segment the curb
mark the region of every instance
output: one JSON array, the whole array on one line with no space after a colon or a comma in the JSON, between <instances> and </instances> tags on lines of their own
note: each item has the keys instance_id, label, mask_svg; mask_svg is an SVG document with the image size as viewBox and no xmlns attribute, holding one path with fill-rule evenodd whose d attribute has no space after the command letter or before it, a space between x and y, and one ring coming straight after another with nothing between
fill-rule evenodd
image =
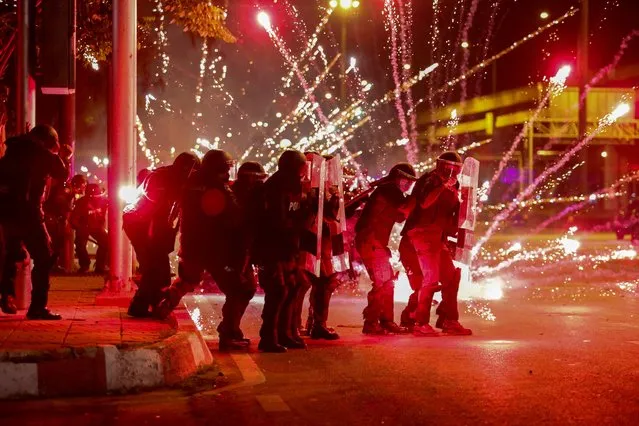
<instances>
[{"instance_id":1,"label":"curb","mask_svg":"<svg viewBox=\"0 0 639 426\"><path fill-rule=\"evenodd\" d=\"M119 348L113 345L78 348L68 348L52 351L31 351L13 352L8 359L0 362L0 398L81 396L125 392L133 390L152 388L176 384L194 374L202 367L212 364L213 357L201 335L184 308L175 312L177 323L177 333L160 342L146 346L131 348Z\"/></svg>"}]
</instances>

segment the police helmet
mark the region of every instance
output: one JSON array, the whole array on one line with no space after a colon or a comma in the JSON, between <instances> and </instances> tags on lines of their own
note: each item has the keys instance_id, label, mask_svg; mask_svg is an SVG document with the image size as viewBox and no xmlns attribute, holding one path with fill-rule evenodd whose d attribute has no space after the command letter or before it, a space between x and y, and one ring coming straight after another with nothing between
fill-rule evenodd
<instances>
[{"instance_id":1,"label":"police helmet","mask_svg":"<svg viewBox=\"0 0 639 426\"><path fill-rule=\"evenodd\" d=\"M443 153L438 157L436 165L436 169L443 177L448 178L452 178L457 176L461 172L462 166L462 161L461 156L456 152L452 151L448 151Z\"/></svg>"},{"instance_id":2,"label":"police helmet","mask_svg":"<svg viewBox=\"0 0 639 426\"><path fill-rule=\"evenodd\" d=\"M88 184L87 183L87 179L84 175L80 174L77 174L72 177L70 182L73 187L75 187Z\"/></svg>"},{"instance_id":3,"label":"police helmet","mask_svg":"<svg viewBox=\"0 0 639 426\"><path fill-rule=\"evenodd\" d=\"M238 178L247 177L254 177L262 179L266 178L267 176L263 167L259 162L251 161L247 161L240 166L237 173Z\"/></svg>"},{"instance_id":4,"label":"police helmet","mask_svg":"<svg viewBox=\"0 0 639 426\"><path fill-rule=\"evenodd\" d=\"M102 194L102 190L98 184L92 183L87 185L86 191L86 195L89 196L101 196Z\"/></svg>"},{"instance_id":5,"label":"police helmet","mask_svg":"<svg viewBox=\"0 0 639 426\"><path fill-rule=\"evenodd\" d=\"M402 178L414 181L417 180L416 175L415 169L412 165L408 163L403 162L397 164L392 167L389 173L389 177L394 178Z\"/></svg>"},{"instance_id":6,"label":"police helmet","mask_svg":"<svg viewBox=\"0 0 639 426\"><path fill-rule=\"evenodd\" d=\"M194 170L199 169L201 163L199 158L195 155L191 153L185 152L181 152L175 159L173 163L174 167L187 174Z\"/></svg>"},{"instance_id":7,"label":"police helmet","mask_svg":"<svg viewBox=\"0 0 639 426\"><path fill-rule=\"evenodd\" d=\"M230 154L222 150L216 149L212 149L205 154L202 161L202 173L209 178L215 178L222 174L229 174L234 165L234 162Z\"/></svg>"},{"instance_id":8,"label":"police helmet","mask_svg":"<svg viewBox=\"0 0 639 426\"><path fill-rule=\"evenodd\" d=\"M305 156L302 152L295 150L285 150L281 155L278 160L278 170L287 173L298 174L306 165L307 160Z\"/></svg>"}]
</instances>

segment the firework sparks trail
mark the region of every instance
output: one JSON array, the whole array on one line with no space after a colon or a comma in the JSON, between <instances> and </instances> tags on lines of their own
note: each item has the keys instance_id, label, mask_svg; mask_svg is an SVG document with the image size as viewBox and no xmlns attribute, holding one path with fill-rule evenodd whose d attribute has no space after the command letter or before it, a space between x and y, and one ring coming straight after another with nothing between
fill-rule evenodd
<instances>
[{"instance_id":1,"label":"firework sparks trail","mask_svg":"<svg viewBox=\"0 0 639 426\"><path fill-rule=\"evenodd\" d=\"M616 68L629 46L630 41L639 35L639 30L632 30L622 41L619 49L614 57L612 62L604 67L602 67L588 83L585 87L583 95L581 96L577 105L573 106L573 110L577 109L582 106L585 101L590 90L603 78L609 74L612 70ZM550 149L557 139L553 138L548 141L541 150L546 150ZM569 126L569 124L565 124L558 132L564 132Z\"/></svg>"},{"instance_id":2,"label":"firework sparks trail","mask_svg":"<svg viewBox=\"0 0 639 426\"><path fill-rule=\"evenodd\" d=\"M515 242L508 249L501 248L495 253L490 253L488 257L494 259L504 258L497 265L493 266L484 265L477 268L473 273L473 279L479 279L487 276L491 276L521 262L536 262L541 261L544 263L550 262L554 264L562 260L569 259L574 260L581 245L580 241L574 238L574 236L578 229L572 226L565 234L560 237L550 241L547 246L538 248L533 250L525 249L520 242Z\"/></svg>"},{"instance_id":3,"label":"firework sparks trail","mask_svg":"<svg viewBox=\"0 0 639 426\"><path fill-rule=\"evenodd\" d=\"M207 46L208 42L207 39L203 39L202 46L202 54L199 67L200 68L199 75L198 83L197 83L195 99L196 104L200 103L202 98L204 82L204 78L206 73L206 66L208 54L208 50Z\"/></svg>"},{"instance_id":4,"label":"firework sparks trail","mask_svg":"<svg viewBox=\"0 0 639 426\"><path fill-rule=\"evenodd\" d=\"M436 63L431 65L414 76L409 80L405 82L401 85L401 91L407 91L416 84L423 80L426 76L430 75L433 71L439 67L439 63ZM382 97L372 102L369 111L373 110L379 106L392 100L395 94L395 90L393 89L388 92ZM358 105L354 104L348 108L349 110Z\"/></svg>"},{"instance_id":5,"label":"firework sparks trail","mask_svg":"<svg viewBox=\"0 0 639 426\"><path fill-rule=\"evenodd\" d=\"M468 38L468 34L473 22L475 14L477 10L478 0L473 0L466 20L463 28L461 37L463 41L467 42ZM470 48L463 48L463 56L462 60L461 73L464 74L468 71L468 63L470 56ZM460 101L462 104L465 102L467 93L467 80L463 79L460 84L461 90L461 94ZM454 143L451 149L455 148Z\"/></svg>"},{"instance_id":6,"label":"firework sparks trail","mask_svg":"<svg viewBox=\"0 0 639 426\"><path fill-rule=\"evenodd\" d=\"M609 198L604 196L602 196L613 191L622 185L639 179L639 172L634 173L622 178L613 184L591 194L583 201L567 207L556 215L548 219L535 228L533 233L537 233L544 229L551 224L561 219L570 213L575 212L591 204L595 201L602 198Z\"/></svg>"},{"instance_id":7,"label":"firework sparks trail","mask_svg":"<svg viewBox=\"0 0 639 426\"><path fill-rule=\"evenodd\" d=\"M294 62L298 66L304 61L313 50L317 44L319 40L319 36L328 22L335 8L329 7L317 26L313 34L309 39L304 50L298 57ZM283 79L285 89L291 86L292 80L295 76L295 71L293 65L287 76Z\"/></svg>"},{"instance_id":8,"label":"firework sparks trail","mask_svg":"<svg viewBox=\"0 0 639 426\"><path fill-rule=\"evenodd\" d=\"M516 49L524 43L535 38L549 29L557 25L576 14L580 10L576 8L572 8L562 16L546 25L538 28L538 29L517 41L507 48L476 65L464 74L449 81L443 86L432 93L431 97L447 90L454 85L484 69L489 65L509 53ZM416 107L428 99L426 98L422 98L416 102Z\"/></svg>"},{"instance_id":9,"label":"firework sparks trail","mask_svg":"<svg viewBox=\"0 0 639 426\"><path fill-rule=\"evenodd\" d=\"M397 110L399 122L400 122L402 139L408 140L409 136L408 125L406 119L406 115L402 103L401 91L402 83L399 69L398 58L398 47L397 32L398 24L394 4L394 0L385 0L384 5L384 16L386 20L386 29L390 35L391 48L390 55L393 78L395 86L394 94L395 96L395 106ZM412 145L407 144L406 147L408 161L412 163L416 162L415 154L412 150Z\"/></svg>"},{"instance_id":10,"label":"firework sparks trail","mask_svg":"<svg viewBox=\"0 0 639 426\"><path fill-rule=\"evenodd\" d=\"M433 16L431 27L431 37L430 41L431 55L431 62L435 63L439 62L438 54L439 26L439 0L433 0L432 4ZM428 94L430 111L435 111L435 107L433 89L434 85L434 74L429 75ZM428 144L428 148L430 151L430 144Z\"/></svg>"},{"instance_id":11,"label":"firework sparks trail","mask_svg":"<svg viewBox=\"0 0 639 426\"><path fill-rule=\"evenodd\" d=\"M504 156L500 162L496 171L491 180L487 190L486 197L488 197L492 189L496 183L502 172L507 165L522 140L528 133L529 128L533 125L539 115L545 107L551 97L560 94L565 88L565 83L569 75L571 70L569 66L563 66L554 77L550 79L549 86L546 93L531 117L524 125L522 129L513 142L509 150Z\"/></svg>"},{"instance_id":12,"label":"firework sparks trail","mask_svg":"<svg viewBox=\"0 0 639 426\"><path fill-rule=\"evenodd\" d=\"M258 13L258 20L267 32L272 41L273 41L284 58L293 69L300 83L310 102L314 105L314 109L317 115L326 128L330 127L330 122L322 110L314 95L310 90L310 87L306 79L300 70L297 63L293 59L289 50L283 40L279 36L271 24L270 19L265 12ZM363 185L368 185L366 180L361 171L361 167L357 161L350 162L355 169L358 178ZM352 158L352 154L348 150L343 142L340 147L342 152L346 158Z\"/></svg>"},{"instance_id":13,"label":"firework sparks trail","mask_svg":"<svg viewBox=\"0 0 639 426\"><path fill-rule=\"evenodd\" d=\"M272 138L277 138L281 134L291 125L295 123L292 119L295 117L300 117L299 113L306 102L308 95L305 93L303 97L298 101L297 105L294 110L289 113L282 121L282 123L280 127L276 129L275 133L273 134ZM323 71L320 75L315 78L314 84L310 91L313 94L317 88L329 73L342 55L338 53L334 59L331 62Z\"/></svg>"},{"instance_id":14,"label":"firework sparks trail","mask_svg":"<svg viewBox=\"0 0 639 426\"><path fill-rule=\"evenodd\" d=\"M159 14L159 24L156 30L158 34L158 40L154 42L159 48L160 55L162 62L161 71L162 75L166 76L170 62L170 58L166 51L168 44L168 39L165 24L164 8L162 0L155 0L155 6L154 11Z\"/></svg>"},{"instance_id":15,"label":"firework sparks trail","mask_svg":"<svg viewBox=\"0 0 639 426\"><path fill-rule=\"evenodd\" d=\"M410 79L410 71L412 60L412 35L411 31L413 20L412 3L409 1L405 3L400 0L399 5L401 51L402 67L402 81L405 82ZM408 108L410 129L409 142L406 148L407 152L407 158L410 163L415 163L417 159L418 148L417 143L418 134L416 113L413 100L412 92L410 89L406 91L406 103Z\"/></svg>"},{"instance_id":16,"label":"firework sparks trail","mask_svg":"<svg viewBox=\"0 0 639 426\"><path fill-rule=\"evenodd\" d=\"M628 104L622 103L616 107L613 111L601 119L596 129L589 135L567 152L552 166L543 171L537 178L508 205L508 207L498 214L486 232L473 248L473 255L476 255L481 247L488 241L504 220L508 218L513 211L519 207L520 203L533 194L539 184L543 182L547 177L554 173L562 167L579 151L593 140L599 133L629 112L630 108Z\"/></svg>"},{"instance_id":17,"label":"firework sparks trail","mask_svg":"<svg viewBox=\"0 0 639 426\"><path fill-rule=\"evenodd\" d=\"M139 140L138 144L147 159L149 163L149 167L153 169L161 162L158 157L154 155L150 148L149 149L147 145L147 141L144 129L141 121L138 115L136 115L136 126Z\"/></svg>"},{"instance_id":18,"label":"firework sparks trail","mask_svg":"<svg viewBox=\"0 0 639 426\"><path fill-rule=\"evenodd\" d=\"M458 18L459 22L456 40L453 46L452 54L446 63L446 73L443 80L448 82L451 77L451 73L457 73L457 66L456 61L459 50L458 48L466 40L462 40L461 36L464 23L464 19L466 8L466 1L459 1L452 4L454 8L459 7L459 14ZM446 91L446 97L443 104L447 105L451 103L452 91L449 90L453 87L448 86L443 89ZM453 17L451 24L456 22Z\"/></svg>"},{"instance_id":19,"label":"firework sparks trail","mask_svg":"<svg viewBox=\"0 0 639 426\"><path fill-rule=\"evenodd\" d=\"M495 1L491 4L492 12L489 19L486 35L486 37L482 51L482 61L488 56L489 48L490 44L492 40L495 22L500 3L501 0L493 0ZM475 92L478 93L480 89L481 80L477 79L476 83Z\"/></svg>"},{"instance_id":20,"label":"firework sparks trail","mask_svg":"<svg viewBox=\"0 0 639 426\"><path fill-rule=\"evenodd\" d=\"M436 161L436 157L434 158L430 158L422 162L418 163L414 165L416 172L422 173L431 168L435 166ZM491 142L493 139L486 139L481 141L475 142L458 149L457 151L460 155L464 155L465 153L469 151L477 148Z\"/></svg>"},{"instance_id":21,"label":"firework sparks trail","mask_svg":"<svg viewBox=\"0 0 639 426\"><path fill-rule=\"evenodd\" d=\"M639 30L635 29L628 34L622 41L620 48L610 64L600 69L590 82L586 85L584 93L580 99L580 103L583 103L585 101L587 94L594 85L598 83L601 79L608 75L618 64L625 52L629 45L629 42L635 37L639 36Z\"/></svg>"}]
</instances>

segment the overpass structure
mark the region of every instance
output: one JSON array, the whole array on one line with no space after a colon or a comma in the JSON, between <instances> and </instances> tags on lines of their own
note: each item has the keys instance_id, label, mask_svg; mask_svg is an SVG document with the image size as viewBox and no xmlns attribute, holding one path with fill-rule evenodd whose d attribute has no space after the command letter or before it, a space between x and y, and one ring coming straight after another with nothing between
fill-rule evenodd
<instances>
[{"instance_id":1,"label":"overpass structure","mask_svg":"<svg viewBox=\"0 0 639 426\"><path fill-rule=\"evenodd\" d=\"M477 150L473 155L483 162L499 162L519 135L524 136L511 161L508 183L518 182L520 188L529 183L546 167L555 161L571 145L578 141L579 130L578 112L579 92L577 87L568 87L558 95L549 98L545 106L539 108L546 98L547 86L542 83L534 86L506 91L470 99L463 103L451 104L435 110L423 112L418 118L418 124L422 130L421 139L422 144L440 145L444 141L455 137L458 146L463 146L467 142L491 138L492 142ZM584 163L571 182L584 193L607 186L629 172L639 169L639 120L637 114L638 93L633 88L592 88L587 95L587 133L595 131L601 118L607 115L621 102L629 103L631 110L627 115L598 133L586 148L580 152L579 157ZM614 203L606 202L608 208L615 207ZM487 174L492 168L483 168Z\"/></svg>"}]
</instances>

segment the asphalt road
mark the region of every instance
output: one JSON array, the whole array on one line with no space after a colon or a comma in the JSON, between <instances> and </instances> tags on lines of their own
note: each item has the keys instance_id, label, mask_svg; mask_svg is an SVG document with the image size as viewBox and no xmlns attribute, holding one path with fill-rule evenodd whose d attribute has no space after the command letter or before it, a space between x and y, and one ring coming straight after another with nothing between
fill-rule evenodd
<instances>
[{"instance_id":1,"label":"asphalt road","mask_svg":"<svg viewBox=\"0 0 639 426\"><path fill-rule=\"evenodd\" d=\"M551 263L542 269L518 268L519 278L509 275L517 285L507 290L501 300L462 306L462 323L474 330L474 336L422 338L399 336L372 338L361 335L361 314L364 298L341 296L333 301L330 321L343 338L336 342L310 341L308 350L291 351L286 354L262 354L255 351L230 355L214 351L218 369L182 388L161 390L137 395L46 400L0 402L0 425L140 425L144 424L197 425L458 425L493 424L526 425L547 424L610 425L639 425L639 296L636 278L637 259L591 263L578 259ZM192 296L186 303L215 348L215 327L219 318L219 296ZM257 298L249 308L243 327L250 337L256 338L262 299ZM623 286L618 283L634 276L634 280ZM596 274L585 269L596 266ZM398 302L396 316L403 305Z\"/></svg>"}]
</instances>

